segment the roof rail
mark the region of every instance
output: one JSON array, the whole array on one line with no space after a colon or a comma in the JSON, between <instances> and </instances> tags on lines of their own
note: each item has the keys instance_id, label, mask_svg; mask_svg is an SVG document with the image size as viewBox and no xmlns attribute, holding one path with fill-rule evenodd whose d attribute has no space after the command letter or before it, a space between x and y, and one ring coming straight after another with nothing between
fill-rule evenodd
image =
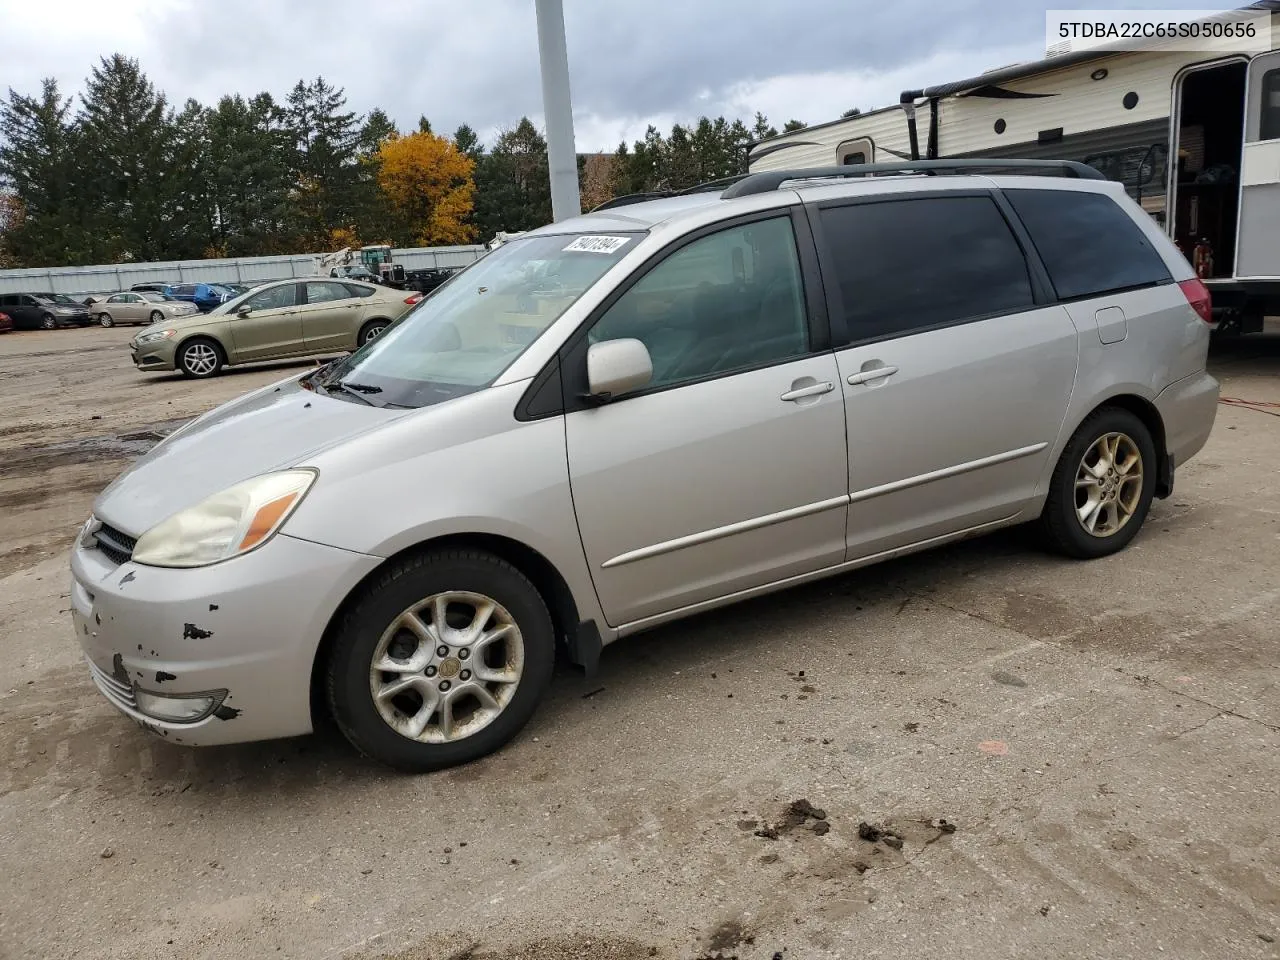
<instances>
[{"instance_id":1,"label":"roof rail","mask_svg":"<svg viewBox=\"0 0 1280 960\"><path fill-rule=\"evenodd\" d=\"M592 213L656 199L666 198L675 195L669 191L653 191L625 195L613 198L593 208L588 212Z\"/></svg>"},{"instance_id":2,"label":"roof rail","mask_svg":"<svg viewBox=\"0 0 1280 960\"><path fill-rule=\"evenodd\" d=\"M942 173L977 174L984 172L1020 172L1038 170L1072 178L1102 180L1106 179L1098 169L1076 161L1046 160L957 159L953 160L927 160L774 171L753 174L733 184L722 193L722 200L776 191L783 183L800 180L842 179L881 174L922 174L933 175Z\"/></svg>"}]
</instances>

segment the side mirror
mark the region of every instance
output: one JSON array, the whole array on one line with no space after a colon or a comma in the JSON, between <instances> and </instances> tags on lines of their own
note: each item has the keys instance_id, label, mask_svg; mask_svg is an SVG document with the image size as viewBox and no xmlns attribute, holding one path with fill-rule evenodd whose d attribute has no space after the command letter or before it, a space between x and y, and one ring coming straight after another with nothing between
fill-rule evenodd
<instances>
[{"instance_id":1,"label":"side mirror","mask_svg":"<svg viewBox=\"0 0 1280 960\"><path fill-rule=\"evenodd\" d=\"M251 311L251 307L247 304L242 304L236 308L235 313L236 316L241 317L247 316Z\"/></svg>"},{"instance_id":2,"label":"side mirror","mask_svg":"<svg viewBox=\"0 0 1280 960\"><path fill-rule=\"evenodd\" d=\"M587 355L587 372L590 395L599 400L610 400L647 385L652 379L653 371L651 357L645 345L637 339L626 338L599 342L589 347Z\"/></svg>"}]
</instances>

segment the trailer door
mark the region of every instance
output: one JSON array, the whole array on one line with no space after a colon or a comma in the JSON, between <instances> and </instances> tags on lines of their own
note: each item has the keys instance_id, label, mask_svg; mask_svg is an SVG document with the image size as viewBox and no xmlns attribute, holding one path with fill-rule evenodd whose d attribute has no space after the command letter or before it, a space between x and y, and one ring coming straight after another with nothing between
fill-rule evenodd
<instances>
[{"instance_id":1,"label":"trailer door","mask_svg":"<svg viewBox=\"0 0 1280 960\"><path fill-rule=\"evenodd\" d=\"M1280 277L1280 51L1254 57L1248 70L1245 137L1242 157L1240 215L1236 277Z\"/></svg>"}]
</instances>

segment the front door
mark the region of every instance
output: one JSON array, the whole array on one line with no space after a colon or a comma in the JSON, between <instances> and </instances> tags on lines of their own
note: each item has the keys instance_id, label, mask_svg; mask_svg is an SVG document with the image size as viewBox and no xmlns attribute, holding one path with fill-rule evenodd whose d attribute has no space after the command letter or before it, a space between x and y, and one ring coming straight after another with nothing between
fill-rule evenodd
<instances>
[{"instance_id":1,"label":"front door","mask_svg":"<svg viewBox=\"0 0 1280 960\"><path fill-rule=\"evenodd\" d=\"M119 310L120 319L126 322L141 322L149 319L150 313L150 304L142 295L130 293L122 295L124 300Z\"/></svg>"},{"instance_id":2,"label":"front door","mask_svg":"<svg viewBox=\"0 0 1280 960\"><path fill-rule=\"evenodd\" d=\"M846 406L850 487L848 558L856 559L1009 518L1033 498L1060 429L1075 378L1079 336L1066 310L1035 287L1022 249L992 194L977 191L868 202L837 201L816 210L824 284L831 298L833 335L850 343L836 353Z\"/></svg>"},{"instance_id":3,"label":"front door","mask_svg":"<svg viewBox=\"0 0 1280 960\"><path fill-rule=\"evenodd\" d=\"M307 352L320 352L352 350L357 344L358 324L363 304L344 284L334 281L309 281L304 284L305 301L299 309L303 334Z\"/></svg>"},{"instance_id":4,"label":"front door","mask_svg":"<svg viewBox=\"0 0 1280 960\"><path fill-rule=\"evenodd\" d=\"M1236 272L1237 277L1280 277L1280 51L1254 57L1248 69L1245 135L1242 161L1239 235Z\"/></svg>"},{"instance_id":5,"label":"front door","mask_svg":"<svg viewBox=\"0 0 1280 960\"><path fill-rule=\"evenodd\" d=\"M298 283L285 283L262 291L249 298L245 304L249 309L245 315L233 314L231 324L232 337L236 351L235 362L246 362L295 355L305 352L298 302Z\"/></svg>"},{"instance_id":6,"label":"front door","mask_svg":"<svg viewBox=\"0 0 1280 960\"><path fill-rule=\"evenodd\" d=\"M638 278L593 323L586 338L566 353L566 433L572 493L584 550L608 623L623 625L839 563L843 556L847 473L843 413L835 361L812 324L797 255L796 236L790 214L769 216L688 240ZM621 338L639 338L649 350L654 370L650 385L602 406L574 409L574 398L585 391L586 344Z\"/></svg>"}]
</instances>

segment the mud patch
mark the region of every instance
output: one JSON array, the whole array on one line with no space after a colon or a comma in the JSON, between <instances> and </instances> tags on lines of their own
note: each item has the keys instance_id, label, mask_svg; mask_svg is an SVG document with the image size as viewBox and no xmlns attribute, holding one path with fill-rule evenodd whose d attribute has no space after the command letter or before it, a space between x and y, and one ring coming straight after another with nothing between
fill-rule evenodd
<instances>
[{"instance_id":1,"label":"mud patch","mask_svg":"<svg viewBox=\"0 0 1280 960\"><path fill-rule=\"evenodd\" d=\"M826 811L813 805L806 799L802 798L789 803L780 816L772 822L766 820L761 822L758 829L754 829L754 836L768 840L776 840L806 828L821 837L831 830ZM740 829L748 829L756 825L756 821L744 820L737 823Z\"/></svg>"},{"instance_id":2,"label":"mud patch","mask_svg":"<svg viewBox=\"0 0 1280 960\"><path fill-rule=\"evenodd\" d=\"M582 935L569 937L542 939L515 946L490 946L474 940L470 943L442 945L438 937L434 937L405 951L391 955L375 953L346 954L347 960L372 960L376 957L382 960L651 960L655 958L667 958L671 955L657 947L627 938Z\"/></svg>"}]
</instances>

